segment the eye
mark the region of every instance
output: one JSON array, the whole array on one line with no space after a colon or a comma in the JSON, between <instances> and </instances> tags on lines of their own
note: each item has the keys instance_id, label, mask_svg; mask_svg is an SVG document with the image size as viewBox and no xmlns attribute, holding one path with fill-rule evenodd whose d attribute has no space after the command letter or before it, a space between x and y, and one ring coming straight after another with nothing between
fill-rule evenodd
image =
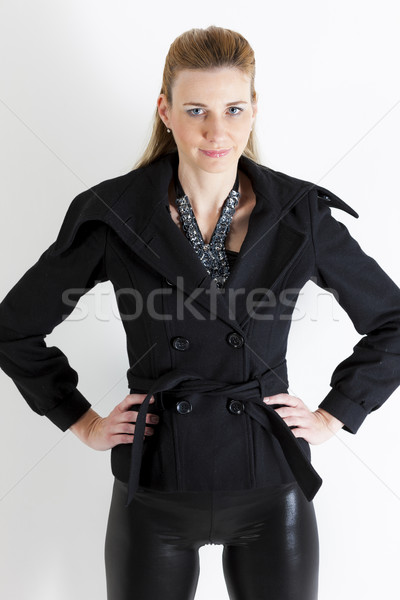
<instances>
[{"instance_id":1,"label":"eye","mask_svg":"<svg viewBox=\"0 0 400 600\"><path fill-rule=\"evenodd\" d=\"M233 106L229 107L230 114L234 116L239 115L243 110L243 109L239 107L238 107ZM234 111L236 112L233 112Z\"/></svg>"},{"instance_id":2,"label":"eye","mask_svg":"<svg viewBox=\"0 0 400 600\"><path fill-rule=\"evenodd\" d=\"M196 108L190 109L187 111L190 116L201 116L202 113L198 111L202 111L203 109L198 107Z\"/></svg>"}]
</instances>

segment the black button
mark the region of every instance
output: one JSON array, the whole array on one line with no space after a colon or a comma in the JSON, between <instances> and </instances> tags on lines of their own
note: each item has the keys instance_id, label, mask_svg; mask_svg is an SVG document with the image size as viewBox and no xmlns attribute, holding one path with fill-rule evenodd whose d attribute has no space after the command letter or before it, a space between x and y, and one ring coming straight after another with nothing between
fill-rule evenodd
<instances>
[{"instance_id":1,"label":"black button","mask_svg":"<svg viewBox=\"0 0 400 600\"><path fill-rule=\"evenodd\" d=\"M172 283L169 279L165 278L165 281L167 285L172 286L174 285L173 282Z\"/></svg>"},{"instance_id":2,"label":"black button","mask_svg":"<svg viewBox=\"0 0 400 600\"><path fill-rule=\"evenodd\" d=\"M238 415L243 413L244 409L244 405L241 401L237 400L231 400L228 406L229 411L234 414Z\"/></svg>"},{"instance_id":3,"label":"black button","mask_svg":"<svg viewBox=\"0 0 400 600\"><path fill-rule=\"evenodd\" d=\"M191 401L185 400L181 400L183 401L179 401L176 405L176 409L178 413L182 414L186 414L192 411L192 406L190 402Z\"/></svg>"},{"instance_id":4,"label":"black button","mask_svg":"<svg viewBox=\"0 0 400 600\"><path fill-rule=\"evenodd\" d=\"M227 340L230 345L236 348L239 348L243 345L244 341L244 337L239 334L235 332L233 332L228 335Z\"/></svg>"},{"instance_id":5,"label":"black button","mask_svg":"<svg viewBox=\"0 0 400 600\"><path fill-rule=\"evenodd\" d=\"M176 337L172 339L172 346L177 350L184 351L188 349L190 344L188 339L187 339L183 337Z\"/></svg>"}]
</instances>

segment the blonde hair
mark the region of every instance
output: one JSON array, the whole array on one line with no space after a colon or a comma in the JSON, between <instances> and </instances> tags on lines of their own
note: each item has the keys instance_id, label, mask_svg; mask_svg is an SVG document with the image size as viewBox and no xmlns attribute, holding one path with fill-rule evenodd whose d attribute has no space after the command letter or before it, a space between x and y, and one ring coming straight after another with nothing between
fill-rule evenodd
<instances>
[{"instance_id":1,"label":"blonde hair","mask_svg":"<svg viewBox=\"0 0 400 600\"><path fill-rule=\"evenodd\" d=\"M176 38L170 47L166 57L160 94L165 94L168 102L172 105L172 89L175 78L178 72L184 69L210 69L218 67L234 67L239 69L249 76L251 100L255 102L257 97L254 86L255 74L255 59L253 50L245 38L240 34L229 29L214 26L210 26L206 29L195 28L185 32ZM172 134L168 133L165 125L161 119L156 108L154 116L152 133L147 146L142 156L133 167L133 169L144 167L164 155L175 151L177 147ZM243 154L259 163L257 147L254 131L251 131Z\"/></svg>"}]
</instances>

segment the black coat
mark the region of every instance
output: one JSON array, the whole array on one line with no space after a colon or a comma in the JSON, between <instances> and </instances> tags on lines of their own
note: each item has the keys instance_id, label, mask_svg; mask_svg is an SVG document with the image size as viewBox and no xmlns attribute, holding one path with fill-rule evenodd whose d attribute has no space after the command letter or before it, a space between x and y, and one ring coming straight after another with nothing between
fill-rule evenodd
<instances>
[{"instance_id":1,"label":"black coat","mask_svg":"<svg viewBox=\"0 0 400 600\"><path fill-rule=\"evenodd\" d=\"M130 392L148 393L140 410L133 444L121 444L111 450L112 473L119 479L130 482L130 500L138 486L155 489L196 491L246 489L297 480L310 501L323 481L312 467L309 443L295 436L274 408L263 403L263 397L288 391L286 352L291 317L298 294L308 279L331 291L363 337L332 373L331 390L319 405L343 422L345 430L355 434L368 413L380 407L400 383L400 290L373 258L366 255L344 226L331 215L331 206L359 217L353 209L326 188L264 167L242 156L238 166L250 177L257 201L250 218L247 234L223 291L218 290L187 239L170 217L167 189L178 161L174 152L145 167L102 182L76 196L70 204L57 238L15 285L0 304L0 367L11 377L32 410L47 417L64 432L91 406L77 388L78 375L59 348L46 346L43 338L71 313L79 298L99 282L111 280L127 337L129 368L127 375ZM143 440L145 412L150 410L161 415L154 435ZM148 405L153 393L157 403Z\"/></svg>"}]
</instances>

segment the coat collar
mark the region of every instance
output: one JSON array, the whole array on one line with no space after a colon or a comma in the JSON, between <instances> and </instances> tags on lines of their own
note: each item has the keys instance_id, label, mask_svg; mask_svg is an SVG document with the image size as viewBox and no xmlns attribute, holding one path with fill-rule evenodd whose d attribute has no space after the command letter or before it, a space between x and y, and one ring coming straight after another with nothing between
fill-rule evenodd
<instances>
[{"instance_id":1,"label":"coat collar","mask_svg":"<svg viewBox=\"0 0 400 600\"><path fill-rule=\"evenodd\" d=\"M122 240L150 266L192 299L194 306L197 302L210 313L214 313L238 332L243 332L243 326L250 317L246 301L249 291L259 288L263 290L273 289L285 274L307 243L308 233L284 222L284 215L313 188L332 205L358 216L352 209L339 198L321 186L279 172L258 164L243 155L239 160L239 166L250 178L256 197L256 204L251 214L247 234L223 291L218 290L196 255L189 241L172 220L169 209L168 189L178 158L177 152L173 152L146 166L115 178L104 181L78 195L70 205L53 248L53 253L57 254L65 250L72 242L80 225L88 220L100 220L112 227ZM261 292L260 303L265 297L265 293ZM236 294L232 302L232 291Z\"/></svg>"}]
</instances>

